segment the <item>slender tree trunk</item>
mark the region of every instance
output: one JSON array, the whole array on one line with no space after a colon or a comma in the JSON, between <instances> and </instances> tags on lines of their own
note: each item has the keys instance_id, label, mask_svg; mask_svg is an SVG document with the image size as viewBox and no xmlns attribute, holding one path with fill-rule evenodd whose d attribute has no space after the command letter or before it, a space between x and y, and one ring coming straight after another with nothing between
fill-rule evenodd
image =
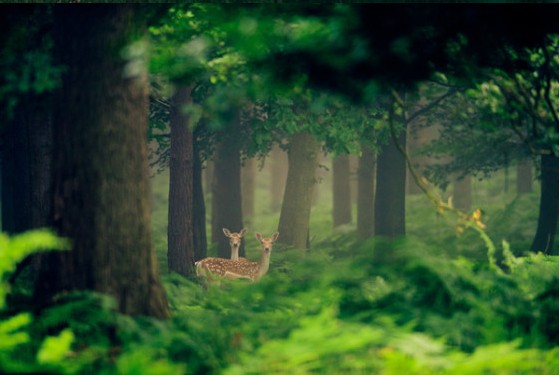
<instances>
[{"instance_id":1,"label":"slender tree trunk","mask_svg":"<svg viewBox=\"0 0 560 375\"><path fill-rule=\"evenodd\" d=\"M193 178L193 233L194 253L195 261L205 258L207 255L207 245L206 222L206 212L203 187L202 184L202 166L199 148L196 142L194 144L194 155Z\"/></svg>"},{"instance_id":2,"label":"slender tree trunk","mask_svg":"<svg viewBox=\"0 0 560 375\"><path fill-rule=\"evenodd\" d=\"M517 184L517 194L522 194L531 193L533 190L532 184L533 180L533 164L531 159L525 159L527 160L520 161L517 165L517 176L516 180Z\"/></svg>"},{"instance_id":3,"label":"slender tree trunk","mask_svg":"<svg viewBox=\"0 0 560 375\"><path fill-rule=\"evenodd\" d=\"M270 153L269 161L271 175L270 178L271 183L270 186L270 207L272 212L277 212L281 208L283 196L285 189L288 170L288 158L286 152L282 150L279 146L274 146Z\"/></svg>"},{"instance_id":4,"label":"slender tree trunk","mask_svg":"<svg viewBox=\"0 0 560 375\"><path fill-rule=\"evenodd\" d=\"M315 182L315 174L317 166L317 158L319 150L319 143L310 133L296 133L292 137L289 154L289 166L285 192L280 217L278 230L280 234L279 239L281 242L301 249L308 248L309 244L309 222L312 200L313 186Z\"/></svg>"},{"instance_id":5,"label":"slender tree trunk","mask_svg":"<svg viewBox=\"0 0 560 375\"><path fill-rule=\"evenodd\" d=\"M333 227L351 223L352 219L351 194L350 189L350 168L348 155L341 155L333 159L332 163L333 177Z\"/></svg>"},{"instance_id":6,"label":"slender tree trunk","mask_svg":"<svg viewBox=\"0 0 560 375\"><path fill-rule=\"evenodd\" d=\"M355 155L349 155L350 181L351 202L356 202L357 200L358 184L358 172L359 158Z\"/></svg>"},{"instance_id":7,"label":"slender tree trunk","mask_svg":"<svg viewBox=\"0 0 560 375\"><path fill-rule=\"evenodd\" d=\"M468 212L471 210L472 204L472 199L471 176L467 176L455 180L454 184L453 203L455 207L463 211Z\"/></svg>"},{"instance_id":8,"label":"slender tree trunk","mask_svg":"<svg viewBox=\"0 0 560 375\"><path fill-rule=\"evenodd\" d=\"M203 177L203 184L204 182L203 190L205 194L205 201L211 196L212 186L213 186L214 170L214 162L211 160L207 159L204 163L204 168L202 173Z\"/></svg>"},{"instance_id":9,"label":"slender tree trunk","mask_svg":"<svg viewBox=\"0 0 560 375\"><path fill-rule=\"evenodd\" d=\"M558 248L556 245L556 238L558 225L559 203L558 191L559 185L559 160L557 156L551 155L541 155L541 193L538 225L536 234L531 249L533 251L541 251L546 254L558 255Z\"/></svg>"},{"instance_id":10,"label":"slender tree trunk","mask_svg":"<svg viewBox=\"0 0 560 375\"><path fill-rule=\"evenodd\" d=\"M256 165L256 161L254 157L250 159L246 159L243 166L241 170L242 176L242 207L243 217L246 222L250 225L254 216L255 198L255 187Z\"/></svg>"},{"instance_id":11,"label":"slender tree trunk","mask_svg":"<svg viewBox=\"0 0 560 375\"><path fill-rule=\"evenodd\" d=\"M172 105L170 117L170 127L171 131L170 142L170 158L169 162L170 178L168 209L168 269L187 277L193 275L194 260L193 221L193 138L189 116L183 112L183 107L191 102L191 88L182 87L177 89L172 99Z\"/></svg>"},{"instance_id":12,"label":"slender tree trunk","mask_svg":"<svg viewBox=\"0 0 560 375\"><path fill-rule=\"evenodd\" d=\"M363 147L362 155L359 159L357 203L357 228L358 236L363 239L368 238L374 235L374 216L375 209L374 205L375 189L374 185L376 172L376 158L374 152L368 147Z\"/></svg>"},{"instance_id":13,"label":"slender tree trunk","mask_svg":"<svg viewBox=\"0 0 560 375\"><path fill-rule=\"evenodd\" d=\"M383 146L377 160L376 192L375 197L375 235L391 238L401 237L405 235L405 198L406 176L406 163L404 158L391 139L388 144ZM399 136L398 141L403 148L406 147L406 132L404 129Z\"/></svg>"},{"instance_id":14,"label":"slender tree trunk","mask_svg":"<svg viewBox=\"0 0 560 375\"><path fill-rule=\"evenodd\" d=\"M214 167L214 175L212 189L212 243L218 245L217 252L218 257L229 259L231 256L231 250L228 239L223 234L222 228L227 228L233 231L240 231L243 227L243 222L241 196L241 173L240 152L238 142L234 139L228 139L224 136L225 139L217 145L215 152ZM242 242L239 251L239 256L245 257L244 242ZM229 134L235 134L236 130L230 130Z\"/></svg>"},{"instance_id":15,"label":"slender tree trunk","mask_svg":"<svg viewBox=\"0 0 560 375\"><path fill-rule=\"evenodd\" d=\"M48 299L59 292L72 289L91 290L112 295L116 299L118 311L126 314L167 317L169 313L164 291L159 279L151 238L146 132L148 107L148 84L145 72L125 77L125 62L120 57L120 52L131 36L142 35L144 27L135 14L135 5L91 5L85 13L81 7L70 6L55 8L55 46L59 60L67 69L63 77L54 124L54 222L60 234L73 240L72 252L52 254L43 262L36 290L36 300Z\"/></svg>"}]
</instances>

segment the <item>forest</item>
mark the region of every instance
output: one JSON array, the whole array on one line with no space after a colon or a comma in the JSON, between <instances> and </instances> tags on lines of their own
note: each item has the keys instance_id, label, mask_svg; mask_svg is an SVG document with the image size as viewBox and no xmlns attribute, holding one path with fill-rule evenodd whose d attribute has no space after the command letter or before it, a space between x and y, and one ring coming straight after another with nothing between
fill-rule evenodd
<instances>
[{"instance_id":1,"label":"forest","mask_svg":"<svg viewBox=\"0 0 560 375\"><path fill-rule=\"evenodd\" d=\"M557 3L459 4L256 3L177 3L155 4L1 4L0 13L0 374L13 374L559 374L558 249L559 14Z\"/></svg>"}]
</instances>

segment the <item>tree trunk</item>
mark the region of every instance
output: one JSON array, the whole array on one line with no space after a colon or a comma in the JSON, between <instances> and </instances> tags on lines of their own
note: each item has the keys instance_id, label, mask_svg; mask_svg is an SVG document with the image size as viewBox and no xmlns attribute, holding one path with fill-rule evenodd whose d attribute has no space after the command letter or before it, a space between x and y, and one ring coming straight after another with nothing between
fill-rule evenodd
<instances>
[{"instance_id":1,"label":"tree trunk","mask_svg":"<svg viewBox=\"0 0 560 375\"><path fill-rule=\"evenodd\" d=\"M52 191L51 176L52 154L52 121L51 114L48 109L50 105L50 96L36 96L30 95L21 99L15 111L15 116L3 134L2 155L2 230L9 233L18 233L31 229L52 226Z\"/></svg>"},{"instance_id":2,"label":"tree trunk","mask_svg":"<svg viewBox=\"0 0 560 375\"><path fill-rule=\"evenodd\" d=\"M270 179L270 208L272 212L278 212L281 208L283 196L285 189L288 170L288 160L286 152L278 146L274 146L271 151L269 159L270 170L271 174Z\"/></svg>"},{"instance_id":3,"label":"tree trunk","mask_svg":"<svg viewBox=\"0 0 560 375\"><path fill-rule=\"evenodd\" d=\"M533 164L531 159L525 159L527 160L520 161L517 165L517 180L516 178L517 186L517 194L525 194L533 192L532 182L533 184Z\"/></svg>"},{"instance_id":4,"label":"tree trunk","mask_svg":"<svg viewBox=\"0 0 560 375\"><path fill-rule=\"evenodd\" d=\"M223 258L229 259L231 256L231 250L228 239L223 234L222 228L227 228L233 231L240 231L243 227L243 221L241 201L241 173L240 152L238 142L234 139L227 139L227 135L222 135L223 140L216 146L214 165L214 175L212 189L212 243L217 245L217 256ZM244 257L244 242L242 242L239 251L239 256ZM237 130L230 130L228 134L235 134Z\"/></svg>"},{"instance_id":5,"label":"tree trunk","mask_svg":"<svg viewBox=\"0 0 560 375\"><path fill-rule=\"evenodd\" d=\"M40 300L66 290L91 290L112 295L116 299L118 311L126 314L167 317L169 312L164 290L160 283L151 237L146 131L148 107L148 80L144 71L132 76L124 76L126 61L120 58L120 52L131 36L142 35L144 27L135 14L135 5L90 6L87 13L80 7L70 6L55 8L55 46L59 63L65 66L54 124L54 218L59 234L72 240L73 248L71 252L52 254L43 262L36 290L36 298Z\"/></svg>"},{"instance_id":6,"label":"tree trunk","mask_svg":"<svg viewBox=\"0 0 560 375\"><path fill-rule=\"evenodd\" d=\"M383 146L377 160L376 192L375 197L375 235L391 238L401 237L405 235L405 198L406 176L406 164L405 159L399 151L391 138L388 144ZM406 130L403 130L397 140L404 149L406 146Z\"/></svg>"},{"instance_id":7,"label":"tree trunk","mask_svg":"<svg viewBox=\"0 0 560 375\"><path fill-rule=\"evenodd\" d=\"M341 155L332 160L332 167L333 173L332 177L333 181L333 227L351 223L352 219L351 194L350 189L350 168L348 155Z\"/></svg>"},{"instance_id":8,"label":"tree trunk","mask_svg":"<svg viewBox=\"0 0 560 375\"><path fill-rule=\"evenodd\" d=\"M242 175L242 207L243 217L248 224L251 225L254 214L255 188L256 164L255 158L245 160L241 171Z\"/></svg>"},{"instance_id":9,"label":"tree trunk","mask_svg":"<svg viewBox=\"0 0 560 375\"><path fill-rule=\"evenodd\" d=\"M310 133L296 133L292 137L289 154L289 166L285 192L280 217L278 230L280 234L279 239L280 242L302 249L309 247L309 222L312 200L313 186L315 182L315 174L317 166L317 159L319 148L319 143Z\"/></svg>"},{"instance_id":10,"label":"tree trunk","mask_svg":"<svg viewBox=\"0 0 560 375\"><path fill-rule=\"evenodd\" d=\"M355 155L349 155L350 181L351 202L356 202L357 200L358 182L358 172L359 158Z\"/></svg>"},{"instance_id":11,"label":"tree trunk","mask_svg":"<svg viewBox=\"0 0 560 375\"><path fill-rule=\"evenodd\" d=\"M198 147L195 141L194 146L193 184L193 235L194 253L195 261L205 258L207 255L207 245L206 222L206 212L203 187L202 184L202 165Z\"/></svg>"},{"instance_id":12,"label":"tree trunk","mask_svg":"<svg viewBox=\"0 0 560 375\"><path fill-rule=\"evenodd\" d=\"M541 251L546 254L558 255L558 248L556 245L556 239L558 223L559 205L558 189L559 187L559 173L558 166L559 160L557 156L551 155L541 155L541 193L538 224L537 231L531 249L533 251Z\"/></svg>"},{"instance_id":13,"label":"tree trunk","mask_svg":"<svg viewBox=\"0 0 560 375\"><path fill-rule=\"evenodd\" d=\"M454 207L466 212L470 212L472 205L472 197L471 180L471 176L467 176L455 180L454 184L453 203Z\"/></svg>"},{"instance_id":14,"label":"tree trunk","mask_svg":"<svg viewBox=\"0 0 560 375\"><path fill-rule=\"evenodd\" d=\"M358 176L357 209L357 228L358 236L363 239L368 238L374 235L374 214L375 210L374 206L375 188L374 184L376 172L376 158L374 152L368 147L363 147L362 155L359 159Z\"/></svg>"},{"instance_id":15,"label":"tree trunk","mask_svg":"<svg viewBox=\"0 0 560 375\"><path fill-rule=\"evenodd\" d=\"M184 106L192 102L191 93L191 88L183 87L177 89L172 99L172 105L170 117L170 152L169 169L170 179L168 209L168 269L187 277L193 275L194 264L193 215L193 138L189 116L183 112Z\"/></svg>"}]
</instances>

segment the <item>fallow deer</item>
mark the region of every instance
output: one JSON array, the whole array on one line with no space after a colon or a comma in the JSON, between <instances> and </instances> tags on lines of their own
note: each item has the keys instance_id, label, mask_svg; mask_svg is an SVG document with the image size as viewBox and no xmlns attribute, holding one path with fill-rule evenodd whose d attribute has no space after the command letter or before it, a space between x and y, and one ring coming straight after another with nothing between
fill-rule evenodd
<instances>
[{"instance_id":1,"label":"fallow deer","mask_svg":"<svg viewBox=\"0 0 560 375\"><path fill-rule=\"evenodd\" d=\"M210 280L215 276L228 279L235 279L244 278L249 279L254 282L260 279L268 271L270 262L270 256L273 243L277 240L279 233L277 232L268 238L263 237L258 233L254 234L261 244L262 248L262 253L259 262L253 262L245 260L231 260L220 258L214 258L212 257L203 259L195 263L197 276L203 276Z\"/></svg>"},{"instance_id":2,"label":"fallow deer","mask_svg":"<svg viewBox=\"0 0 560 375\"><path fill-rule=\"evenodd\" d=\"M231 260L236 260L240 259L245 260L244 258L239 258L239 248L241 244L242 238L246 233L247 229L243 228L240 232L236 233L237 232L230 232L230 230L226 228L222 229L226 237L228 237L231 249Z\"/></svg>"}]
</instances>

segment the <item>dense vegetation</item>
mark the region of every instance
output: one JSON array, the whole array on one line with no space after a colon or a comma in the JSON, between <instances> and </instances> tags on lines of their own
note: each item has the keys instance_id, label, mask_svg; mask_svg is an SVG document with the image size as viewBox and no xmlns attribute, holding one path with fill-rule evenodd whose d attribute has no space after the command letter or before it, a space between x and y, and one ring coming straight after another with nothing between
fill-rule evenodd
<instances>
[{"instance_id":1,"label":"dense vegetation","mask_svg":"<svg viewBox=\"0 0 560 375\"><path fill-rule=\"evenodd\" d=\"M341 374L558 374L558 8L536 3L522 9L508 6L465 7L334 4L183 4L169 5L98 5L89 7L45 5L0 8L0 224L0 373L127 374ZM261 255L260 233L275 239L269 270L255 283L242 278L212 283L196 275L196 261L217 255L219 264L235 265L225 233L248 228L238 254L254 261ZM518 31L531 17L542 21ZM248 276L237 270L227 277Z\"/></svg>"}]
</instances>

